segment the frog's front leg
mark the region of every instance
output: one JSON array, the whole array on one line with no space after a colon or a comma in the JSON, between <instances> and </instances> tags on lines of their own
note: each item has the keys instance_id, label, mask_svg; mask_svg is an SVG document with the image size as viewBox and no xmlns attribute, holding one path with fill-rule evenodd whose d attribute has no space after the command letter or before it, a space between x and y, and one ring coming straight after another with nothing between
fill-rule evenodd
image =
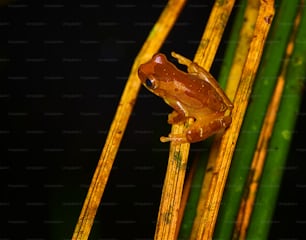
<instances>
[{"instance_id":1,"label":"frog's front leg","mask_svg":"<svg viewBox=\"0 0 306 240\"><path fill-rule=\"evenodd\" d=\"M177 53L173 52L171 52L171 55L175 58L176 58L179 63L188 67L193 63L191 60Z\"/></svg>"},{"instance_id":2,"label":"frog's front leg","mask_svg":"<svg viewBox=\"0 0 306 240\"><path fill-rule=\"evenodd\" d=\"M171 52L171 55L175 58L176 58L179 63L186 66L187 68L188 73L198 76L201 79L211 84L210 78L214 78L209 74L211 73L208 72L197 64L198 63L195 63L181 55L174 52Z\"/></svg>"},{"instance_id":3,"label":"frog's front leg","mask_svg":"<svg viewBox=\"0 0 306 240\"><path fill-rule=\"evenodd\" d=\"M207 138L221 130L226 128L230 125L232 120L230 116L220 116L219 118L215 118L211 119L208 123L202 123L204 122L198 120L193 123L183 134L169 134L168 137L161 137L159 141L164 142L173 141L177 143L185 143L190 142L188 143L198 142L203 140Z\"/></svg>"},{"instance_id":4,"label":"frog's front leg","mask_svg":"<svg viewBox=\"0 0 306 240\"><path fill-rule=\"evenodd\" d=\"M189 73L197 75L204 70L205 72L208 72L201 67L197 64L193 62L189 59L177 53L173 52L171 52L171 55L175 58L176 58L179 63L186 66L187 68L188 73Z\"/></svg>"},{"instance_id":5,"label":"frog's front leg","mask_svg":"<svg viewBox=\"0 0 306 240\"><path fill-rule=\"evenodd\" d=\"M174 124L182 122L185 122L187 118L185 117L186 116L174 110L172 113L168 114L168 123L170 124Z\"/></svg>"}]
</instances>

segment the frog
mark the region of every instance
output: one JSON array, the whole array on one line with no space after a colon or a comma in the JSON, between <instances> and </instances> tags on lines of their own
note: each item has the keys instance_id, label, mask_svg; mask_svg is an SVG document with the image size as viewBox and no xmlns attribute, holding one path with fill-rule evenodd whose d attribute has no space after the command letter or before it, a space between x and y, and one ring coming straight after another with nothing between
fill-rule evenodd
<instances>
[{"instance_id":1,"label":"frog","mask_svg":"<svg viewBox=\"0 0 306 240\"><path fill-rule=\"evenodd\" d=\"M160 137L160 142L167 142L172 141L176 143L193 143L202 141L215 134L229 127L232 121L231 113L234 105L224 92L215 78L207 71L196 63L177 53L171 52L172 57L176 59L181 65L187 66L187 72L179 69L171 62L167 58L163 53L155 53L149 61L140 65L138 69L138 76L141 82L149 91L163 99L174 111L168 115L168 124L187 123L187 127L182 134L174 134L170 133L167 137L165 136ZM187 121L192 118L194 121Z\"/></svg>"}]
</instances>

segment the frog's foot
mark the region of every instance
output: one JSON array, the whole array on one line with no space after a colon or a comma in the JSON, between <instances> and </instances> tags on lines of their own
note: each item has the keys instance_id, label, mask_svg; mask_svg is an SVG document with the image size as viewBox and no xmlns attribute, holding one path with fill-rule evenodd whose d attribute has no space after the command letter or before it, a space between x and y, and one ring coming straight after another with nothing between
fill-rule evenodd
<instances>
[{"instance_id":1,"label":"frog's foot","mask_svg":"<svg viewBox=\"0 0 306 240\"><path fill-rule=\"evenodd\" d=\"M167 142L171 141L175 143L181 144L182 143L186 143L190 142L186 139L186 135L184 134L172 134L171 133L166 137L164 136L160 137L160 141L164 143Z\"/></svg>"},{"instance_id":2,"label":"frog's foot","mask_svg":"<svg viewBox=\"0 0 306 240\"><path fill-rule=\"evenodd\" d=\"M186 58L183 56L174 52L171 52L171 55L175 58L176 58L179 63L188 67L189 67L189 64L190 66L193 62L187 58Z\"/></svg>"},{"instance_id":3,"label":"frog's foot","mask_svg":"<svg viewBox=\"0 0 306 240\"><path fill-rule=\"evenodd\" d=\"M197 64L193 62L187 58L186 58L183 56L174 52L171 52L171 55L178 60L179 63L186 66L188 68L187 71L192 74L198 75L199 72L201 72L201 67Z\"/></svg>"}]
</instances>

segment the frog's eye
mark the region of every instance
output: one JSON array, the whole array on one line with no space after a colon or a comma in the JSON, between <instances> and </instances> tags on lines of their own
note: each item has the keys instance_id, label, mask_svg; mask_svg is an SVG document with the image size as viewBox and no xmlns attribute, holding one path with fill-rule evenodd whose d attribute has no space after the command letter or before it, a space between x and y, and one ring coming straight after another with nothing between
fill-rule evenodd
<instances>
[{"instance_id":1,"label":"frog's eye","mask_svg":"<svg viewBox=\"0 0 306 240\"><path fill-rule=\"evenodd\" d=\"M151 89L156 89L157 87L156 81L154 79L152 80L148 78L145 80L145 83L146 87L150 88Z\"/></svg>"},{"instance_id":2,"label":"frog's eye","mask_svg":"<svg viewBox=\"0 0 306 240\"><path fill-rule=\"evenodd\" d=\"M146 79L145 82L146 86L150 88L152 88L153 84L151 80L150 79Z\"/></svg>"}]
</instances>

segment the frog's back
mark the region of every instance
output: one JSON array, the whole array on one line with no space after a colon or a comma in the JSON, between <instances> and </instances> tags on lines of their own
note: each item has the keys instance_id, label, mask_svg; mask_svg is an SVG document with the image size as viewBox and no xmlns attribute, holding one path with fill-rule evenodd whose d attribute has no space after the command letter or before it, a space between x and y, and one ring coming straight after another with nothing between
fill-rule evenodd
<instances>
[{"instance_id":1,"label":"frog's back","mask_svg":"<svg viewBox=\"0 0 306 240\"><path fill-rule=\"evenodd\" d=\"M208 82L200 78L196 75L188 74L190 75L188 79L185 83L188 90L186 94L193 98L197 98L202 104L201 108L207 108L207 110L216 111L225 111L227 107L222 98L217 92L213 86Z\"/></svg>"}]
</instances>

